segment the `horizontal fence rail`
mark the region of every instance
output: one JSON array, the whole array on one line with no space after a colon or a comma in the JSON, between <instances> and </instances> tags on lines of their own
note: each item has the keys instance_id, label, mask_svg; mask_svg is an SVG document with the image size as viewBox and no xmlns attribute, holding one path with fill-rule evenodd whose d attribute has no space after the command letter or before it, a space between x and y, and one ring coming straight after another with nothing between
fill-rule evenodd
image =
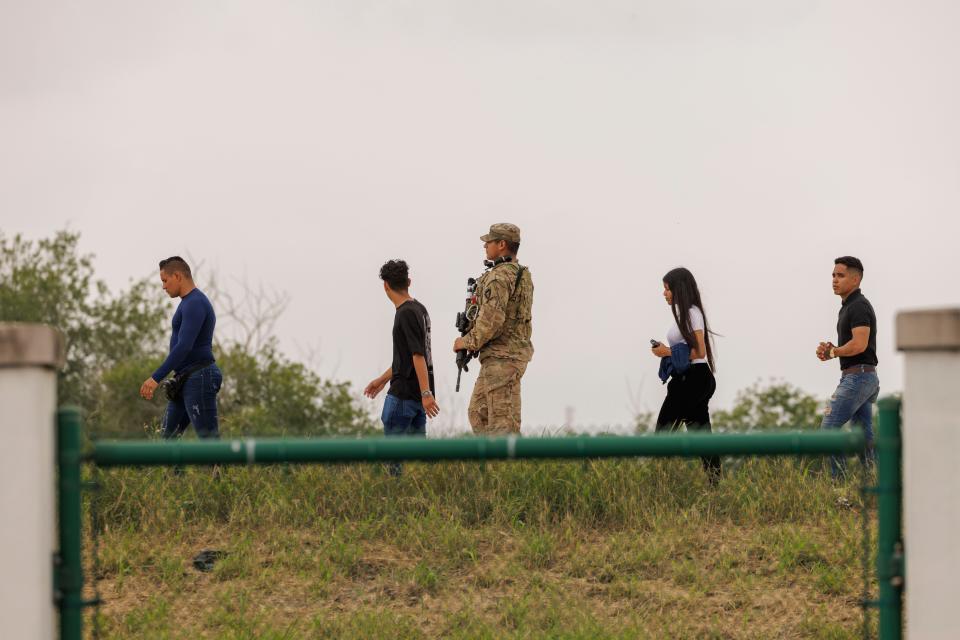
<instances>
[{"instance_id":1,"label":"horizontal fence rail","mask_svg":"<svg viewBox=\"0 0 960 640\"><path fill-rule=\"evenodd\" d=\"M813 456L854 454L866 450L867 443L862 431L801 431L787 432L651 434L631 436L587 436L542 438L506 437L467 437L456 439L390 438L350 439L238 439L211 441L93 441L83 456L71 454L81 437L81 418L78 410L66 407L60 411L60 478L78 479L82 462L104 467L167 466L224 464L241 465L284 463L338 463L410 461L611 458L640 457L688 457L723 455L764 456ZM876 445L880 477L878 518L879 540L877 566L881 584L879 601L864 604L880 609L880 640L900 640L902 627L902 557L896 552L902 540L900 525L900 401L889 399L880 403L879 432ZM79 491L74 491L71 483L61 484L59 499L61 547L57 601L61 615L61 639L78 640L82 639L82 608L89 603L82 600L83 568L80 562L81 527L74 514L82 510Z\"/></svg>"},{"instance_id":2,"label":"horizontal fence rail","mask_svg":"<svg viewBox=\"0 0 960 640\"><path fill-rule=\"evenodd\" d=\"M102 467L160 465L253 464L290 463L524 459L627 457L691 457L716 455L801 456L857 453L865 448L865 439L862 431L846 432L793 432L717 434L679 434L550 438L507 437L443 439L395 438L339 439L243 439L185 442L144 442L96 441L87 459Z\"/></svg>"}]
</instances>

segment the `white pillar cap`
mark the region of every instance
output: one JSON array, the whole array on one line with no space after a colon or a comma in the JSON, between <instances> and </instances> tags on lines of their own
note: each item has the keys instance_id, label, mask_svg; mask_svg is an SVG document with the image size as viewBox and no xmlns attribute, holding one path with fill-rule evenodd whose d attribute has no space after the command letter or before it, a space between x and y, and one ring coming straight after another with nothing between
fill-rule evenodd
<instances>
[{"instance_id":1,"label":"white pillar cap","mask_svg":"<svg viewBox=\"0 0 960 640\"><path fill-rule=\"evenodd\" d=\"M939 309L906 311L898 313L896 320L896 339L898 351L960 351L960 307L950 309Z\"/></svg>"},{"instance_id":2,"label":"white pillar cap","mask_svg":"<svg viewBox=\"0 0 960 640\"><path fill-rule=\"evenodd\" d=\"M20 323L0 323L0 367L46 367L56 369L61 368L65 362L65 341L63 335L57 330L47 325Z\"/></svg>"}]
</instances>

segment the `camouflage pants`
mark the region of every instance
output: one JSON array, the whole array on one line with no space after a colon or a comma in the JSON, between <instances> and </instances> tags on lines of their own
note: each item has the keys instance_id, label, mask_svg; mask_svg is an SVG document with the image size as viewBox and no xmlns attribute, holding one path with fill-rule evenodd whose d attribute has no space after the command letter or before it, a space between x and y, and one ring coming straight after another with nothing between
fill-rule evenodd
<instances>
[{"instance_id":1,"label":"camouflage pants","mask_svg":"<svg viewBox=\"0 0 960 640\"><path fill-rule=\"evenodd\" d=\"M519 433L521 424L521 380L528 363L512 360L493 358L486 358L481 366L468 409L469 421L475 434L498 434Z\"/></svg>"}]
</instances>

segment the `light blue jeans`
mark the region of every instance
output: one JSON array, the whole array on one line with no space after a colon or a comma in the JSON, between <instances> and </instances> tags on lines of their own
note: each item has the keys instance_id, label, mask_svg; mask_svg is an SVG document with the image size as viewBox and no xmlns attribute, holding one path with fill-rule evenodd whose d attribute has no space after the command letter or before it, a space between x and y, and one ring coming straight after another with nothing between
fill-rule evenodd
<instances>
[{"instance_id":1,"label":"light blue jeans","mask_svg":"<svg viewBox=\"0 0 960 640\"><path fill-rule=\"evenodd\" d=\"M873 409L879 394L879 378L874 371L844 375L827 405L821 429L841 429L848 421L863 429L866 441L866 451L858 457L864 465L872 464L874 456ZM831 474L836 478L846 474L846 461L844 457L831 456Z\"/></svg>"}]
</instances>

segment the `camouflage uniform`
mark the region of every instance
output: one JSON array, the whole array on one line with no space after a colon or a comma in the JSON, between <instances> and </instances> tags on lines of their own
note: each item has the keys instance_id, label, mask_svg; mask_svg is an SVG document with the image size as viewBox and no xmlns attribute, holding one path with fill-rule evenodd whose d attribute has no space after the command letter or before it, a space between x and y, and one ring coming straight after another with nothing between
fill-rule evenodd
<instances>
[{"instance_id":1,"label":"camouflage uniform","mask_svg":"<svg viewBox=\"0 0 960 640\"><path fill-rule=\"evenodd\" d=\"M480 434L519 433L521 422L521 379L533 355L531 315L534 288L530 271L514 262L503 262L490 269L479 278L476 289L479 309L473 327L462 340L469 351L478 351L481 366L468 409L469 419L474 432ZM491 226L491 234L482 237L483 241L503 239L519 242L519 229L513 225L498 224Z\"/></svg>"}]
</instances>

